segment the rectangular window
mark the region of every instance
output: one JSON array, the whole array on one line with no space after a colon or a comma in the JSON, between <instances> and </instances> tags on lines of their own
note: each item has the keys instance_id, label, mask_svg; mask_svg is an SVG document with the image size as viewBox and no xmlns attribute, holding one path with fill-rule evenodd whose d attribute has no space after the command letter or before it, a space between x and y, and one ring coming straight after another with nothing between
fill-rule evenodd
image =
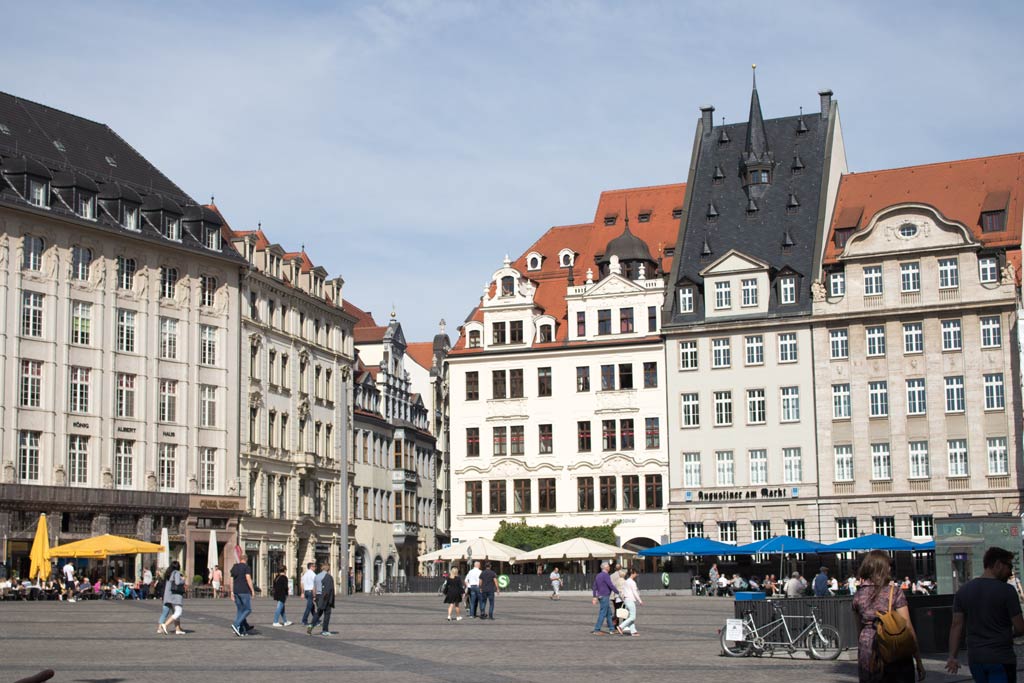
<instances>
[{"instance_id":1,"label":"rectangular window","mask_svg":"<svg viewBox=\"0 0 1024 683\"><path fill-rule=\"evenodd\" d=\"M522 369L511 369L509 372L509 398L523 398L524 394L524 378Z\"/></svg>"},{"instance_id":2,"label":"rectangular window","mask_svg":"<svg viewBox=\"0 0 1024 683\"><path fill-rule=\"evenodd\" d=\"M771 534L770 521L764 520L756 520L751 522L752 528L752 537L753 541L763 541L771 538Z\"/></svg>"},{"instance_id":3,"label":"rectangular window","mask_svg":"<svg viewBox=\"0 0 1024 683\"><path fill-rule=\"evenodd\" d=\"M602 447L604 451L612 451L616 450L617 439L616 428L616 420L602 420Z\"/></svg>"},{"instance_id":4,"label":"rectangular window","mask_svg":"<svg viewBox=\"0 0 1024 683\"><path fill-rule=\"evenodd\" d=\"M837 530L837 538L840 540L855 538L858 536L857 525L857 519L853 517L842 517L836 518Z\"/></svg>"},{"instance_id":5,"label":"rectangular window","mask_svg":"<svg viewBox=\"0 0 1024 683\"><path fill-rule=\"evenodd\" d=\"M766 421L766 401L764 389L747 389L747 424L764 424Z\"/></svg>"},{"instance_id":6,"label":"rectangular window","mask_svg":"<svg viewBox=\"0 0 1024 683\"><path fill-rule=\"evenodd\" d=\"M216 387L211 385L200 385L200 427L216 427L217 423L216 418Z\"/></svg>"},{"instance_id":7,"label":"rectangular window","mask_svg":"<svg viewBox=\"0 0 1024 683\"><path fill-rule=\"evenodd\" d=\"M41 406L42 361L33 360L21 360L21 377L19 397L19 405L23 407L33 407L37 408Z\"/></svg>"},{"instance_id":8,"label":"rectangular window","mask_svg":"<svg viewBox=\"0 0 1024 683\"><path fill-rule=\"evenodd\" d=\"M634 316L632 308L624 308L620 310L620 333L632 333L634 330Z\"/></svg>"},{"instance_id":9,"label":"rectangular window","mask_svg":"<svg viewBox=\"0 0 1024 683\"><path fill-rule=\"evenodd\" d=\"M134 286L134 280L137 268L137 263L135 259L122 256L118 256L116 261L117 265L117 285L119 289L128 290L132 290Z\"/></svg>"},{"instance_id":10,"label":"rectangular window","mask_svg":"<svg viewBox=\"0 0 1024 683\"><path fill-rule=\"evenodd\" d=\"M177 349L178 321L170 318L160 318L160 358L173 360L177 358Z\"/></svg>"},{"instance_id":11,"label":"rectangular window","mask_svg":"<svg viewBox=\"0 0 1024 683\"><path fill-rule=\"evenodd\" d=\"M730 426L732 423L732 391L720 391L714 392L715 422L715 426Z\"/></svg>"},{"instance_id":12,"label":"rectangular window","mask_svg":"<svg viewBox=\"0 0 1024 683\"><path fill-rule=\"evenodd\" d=\"M578 510L582 512L591 511L595 510L594 482L592 477L581 477L577 479L578 495Z\"/></svg>"},{"instance_id":13,"label":"rectangular window","mask_svg":"<svg viewBox=\"0 0 1024 683\"><path fill-rule=\"evenodd\" d=\"M683 470L684 486L688 488L699 488L702 486L701 481L701 457L699 452L688 452L682 454L683 460Z\"/></svg>"},{"instance_id":14,"label":"rectangular window","mask_svg":"<svg viewBox=\"0 0 1024 683\"><path fill-rule=\"evenodd\" d=\"M521 344L524 340L523 329L524 331L523 321L519 320L509 321L509 342L512 344Z\"/></svg>"},{"instance_id":15,"label":"rectangular window","mask_svg":"<svg viewBox=\"0 0 1024 683\"><path fill-rule=\"evenodd\" d=\"M35 292L25 291L22 298L21 332L22 336L38 338L42 337L43 325L43 294Z\"/></svg>"},{"instance_id":16,"label":"rectangular window","mask_svg":"<svg viewBox=\"0 0 1024 683\"><path fill-rule=\"evenodd\" d=\"M479 373L476 371L466 372L466 401L474 401L479 400Z\"/></svg>"},{"instance_id":17,"label":"rectangular window","mask_svg":"<svg viewBox=\"0 0 1024 683\"><path fill-rule=\"evenodd\" d=\"M176 422L177 381L162 379L159 382L159 401L158 420L162 422Z\"/></svg>"},{"instance_id":18,"label":"rectangular window","mask_svg":"<svg viewBox=\"0 0 1024 683\"><path fill-rule=\"evenodd\" d=\"M1001 322L999 316L988 316L980 318L982 348L996 348L1001 346Z\"/></svg>"},{"instance_id":19,"label":"rectangular window","mask_svg":"<svg viewBox=\"0 0 1024 683\"><path fill-rule=\"evenodd\" d=\"M680 356L680 370L696 370L698 366L697 345L697 341L684 341L679 344Z\"/></svg>"},{"instance_id":20,"label":"rectangular window","mask_svg":"<svg viewBox=\"0 0 1024 683\"><path fill-rule=\"evenodd\" d=\"M657 362L643 362L643 385L645 389L650 388L657 388L658 384Z\"/></svg>"},{"instance_id":21,"label":"rectangular window","mask_svg":"<svg viewBox=\"0 0 1024 683\"><path fill-rule=\"evenodd\" d=\"M780 279L779 285L780 289L780 304L792 304L796 303L796 277L788 276Z\"/></svg>"},{"instance_id":22,"label":"rectangular window","mask_svg":"<svg viewBox=\"0 0 1024 683\"><path fill-rule=\"evenodd\" d=\"M89 345L91 342L91 316L92 306L88 303L74 301L72 305L71 334L71 343L79 345Z\"/></svg>"},{"instance_id":23,"label":"rectangular window","mask_svg":"<svg viewBox=\"0 0 1024 683\"><path fill-rule=\"evenodd\" d=\"M901 277L901 291L905 293L920 292L920 264L917 262L900 263Z\"/></svg>"},{"instance_id":24,"label":"rectangular window","mask_svg":"<svg viewBox=\"0 0 1024 683\"><path fill-rule=\"evenodd\" d=\"M959 279L958 260L954 258L939 259L938 263L939 269L939 287L943 289L956 288L959 286Z\"/></svg>"},{"instance_id":25,"label":"rectangular window","mask_svg":"<svg viewBox=\"0 0 1024 683\"><path fill-rule=\"evenodd\" d=\"M886 353L886 339L884 326L870 326L866 328L866 334L867 356L884 356Z\"/></svg>"},{"instance_id":26,"label":"rectangular window","mask_svg":"<svg viewBox=\"0 0 1024 683\"><path fill-rule=\"evenodd\" d=\"M508 455L508 432L507 427L494 427L492 431L493 449L493 456L498 457Z\"/></svg>"},{"instance_id":27,"label":"rectangular window","mask_svg":"<svg viewBox=\"0 0 1024 683\"><path fill-rule=\"evenodd\" d=\"M988 474L995 476L1008 474L1008 463L1007 440L1005 437L987 438Z\"/></svg>"},{"instance_id":28,"label":"rectangular window","mask_svg":"<svg viewBox=\"0 0 1024 683\"><path fill-rule=\"evenodd\" d=\"M872 457L872 480L892 480L892 467L889 443L876 443L871 445Z\"/></svg>"},{"instance_id":29,"label":"rectangular window","mask_svg":"<svg viewBox=\"0 0 1024 683\"><path fill-rule=\"evenodd\" d=\"M615 389L615 366L610 364L601 365L601 391L611 391Z\"/></svg>"},{"instance_id":30,"label":"rectangular window","mask_svg":"<svg viewBox=\"0 0 1024 683\"><path fill-rule=\"evenodd\" d=\"M589 421L578 421L578 452L590 452L592 447L591 422Z\"/></svg>"},{"instance_id":31,"label":"rectangular window","mask_svg":"<svg viewBox=\"0 0 1024 683\"><path fill-rule=\"evenodd\" d=\"M785 519L786 527L786 534L795 538L804 539L806 538L806 527L805 520L801 519Z\"/></svg>"},{"instance_id":32,"label":"rectangular window","mask_svg":"<svg viewBox=\"0 0 1024 683\"><path fill-rule=\"evenodd\" d=\"M40 442L41 432L20 430L19 438L18 481L23 482L33 482L39 480L40 462Z\"/></svg>"},{"instance_id":33,"label":"rectangular window","mask_svg":"<svg viewBox=\"0 0 1024 683\"><path fill-rule=\"evenodd\" d=\"M556 480L553 478L542 478L538 480L538 511L541 513L550 513L556 511Z\"/></svg>"},{"instance_id":34,"label":"rectangular window","mask_svg":"<svg viewBox=\"0 0 1024 683\"><path fill-rule=\"evenodd\" d=\"M215 305L216 292L218 285L217 278L207 275L200 276L200 283L201 305L209 307ZM258 319L257 316L251 316L255 319Z\"/></svg>"},{"instance_id":35,"label":"rectangular window","mask_svg":"<svg viewBox=\"0 0 1024 683\"><path fill-rule=\"evenodd\" d=\"M633 367L631 363L627 363L618 365L619 381L619 389L621 390L634 388L633 379Z\"/></svg>"},{"instance_id":36,"label":"rectangular window","mask_svg":"<svg viewBox=\"0 0 1024 683\"><path fill-rule=\"evenodd\" d=\"M623 510L640 510L640 482L639 475L623 475L622 480Z\"/></svg>"},{"instance_id":37,"label":"rectangular window","mask_svg":"<svg viewBox=\"0 0 1024 683\"><path fill-rule=\"evenodd\" d=\"M736 544L738 539L737 524L736 522L718 522L719 540L723 543Z\"/></svg>"},{"instance_id":38,"label":"rectangular window","mask_svg":"<svg viewBox=\"0 0 1024 683\"><path fill-rule=\"evenodd\" d=\"M728 309L732 307L731 300L731 283L727 281L715 282L715 293L716 297L715 302L715 308L720 310L723 309Z\"/></svg>"},{"instance_id":39,"label":"rectangular window","mask_svg":"<svg viewBox=\"0 0 1024 683\"><path fill-rule=\"evenodd\" d=\"M660 421L658 417L645 418L645 449L656 449L660 448Z\"/></svg>"},{"instance_id":40,"label":"rectangular window","mask_svg":"<svg viewBox=\"0 0 1024 683\"><path fill-rule=\"evenodd\" d=\"M88 444L89 440L87 436L75 435L70 435L68 439L68 482L72 485L84 485L88 483Z\"/></svg>"},{"instance_id":41,"label":"rectangular window","mask_svg":"<svg viewBox=\"0 0 1024 683\"><path fill-rule=\"evenodd\" d=\"M729 338L717 338L712 340L713 358L713 368L728 368L731 364L731 347Z\"/></svg>"},{"instance_id":42,"label":"rectangular window","mask_svg":"<svg viewBox=\"0 0 1024 683\"><path fill-rule=\"evenodd\" d=\"M532 488L532 481L528 479L513 479L513 512L519 514L528 514L532 512L532 502L531 498Z\"/></svg>"},{"instance_id":43,"label":"rectangular window","mask_svg":"<svg viewBox=\"0 0 1024 683\"><path fill-rule=\"evenodd\" d=\"M479 457L480 453L480 432L478 427L466 428L466 447L467 457Z\"/></svg>"},{"instance_id":44,"label":"rectangular window","mask_svg":"<svg viewBox=\"0 0 1024 683\"><path fill-rule=\"evenodd\" d=\"M611 334L611 309L600 309L598 312L598 335L607 335Z\"/></svg>"},{"instance_id":45,"label":"rectangular window","mask_svg":"<svg viewBox=\"0 0 1024 683\"><path fill-rule=\"evenodd\" d=\"M718 486L733 486L735 482L734 479L734 460L732 451L716 451L716 482Z\"/></svg>"},{"instance_id":46,"label":"rectangular window","mask_svg":"<svg viewBox=\"0 0 1024 683\"><path fill-rule=\"evenodd\" d=\"M117 332L116 347L118 352L134 353L136 350L136 332L135 328L136 318L136 312L131 310L121 309L117 309Z\"/></svg>"},{"instance_id":47,"label":"rectangular window","mask_svg":"<svg viewBox=\"0 0 1024 683\"><path fill-rule=\"evenodd\" d=\"M620 427L619 434L620 450L634 450L635 442L634 427L634 423L633 419L621 419L619 426Z\"/></svg>"},{"instance_id":48,"label":"rectangular window","mask_svg":"<svg viewBox=\"0 0 1024 683\"><path fill-rule=\"evenodd\" d=\"M482 481L465 481L465 506L467 515L481 515L483 512L482 499Z\"/></svg>"},{"instance_id":49,"label":"rectangular window","mask_svg":"<svg viewBox=\"0 0 1024 683\"><path fill-rule=\"evenodd\" d=\"M781 422L795 422L800 420L800 404L799 387L781 387Z\"/></svg>"},{"instance_id":50,"label":"rectangular window","mask_svg":"<svg viewBox=\"0 0 1024 683\"><path fill-rule=\"evenodd\" d=\"M964 412L965 408L965 402L964 381L963 376L952 376L945 378L945 405L947 413L955 413Z\"/></svg>"},{"instance_id":51,"label":"rectangular window","mask_svg":"<svg viewBox=\"0 0 1024 683\"><path fill-rule=\"evenodd\" d=\"M42 238L30 235L26 235L23 239L23 256L22 265L24 270L38 271L42 269L42 261L45 245Z\"/></svg>"},{"instance_id":52,"label":"rectangular window","mask_svg":"<svg viewBox=\"0 0 1024 683\"><path fill-rule=\"evenodd\" d=\"M71 279L75 280L84 281L89 279L90 268L93 257L92 250L78 245L72 247L71 270Z\"/></svg>"},{"instance_id":53,"label":"rectangular window","mask_svg":"<svg viewBox=\"0 0 1024 683\"><path fill-rule=\"evenodd\" d=\"M118 373L116 380L117 384L116 391L116 416L120 418L135 418L135 413L136 375L125 373Z\"/></svg>"},{"instance_id":54,"label":"rectangular window","mask_svg":"<svg viewBox=\"0 0 1024 683\"><path fill-rule=\"evenodd\" d=\"M216 491L216 449L207 447L200 448L200 493L212 493Z\"/></svg>"},{"instance_id":55,"label":"rectangular window","mask_svg":"<svg viewBox=\"0 0 1024 683\"><path fill-rule=\"evenodd\" d=\"M651 510L661 509L663 506L663 501L662 474L649 474L645 476L645 505L646 509Z\"/></svg>"},{"instance_id":56,"label":"rectangular window","mask_svg":"<svg viewBox=\"0 0 1024 683\"><path fill-rule=\"evenodd\" d=\"M998 259L994 257L982 257L978 259L979 267L979 278L981 283L995 283L999 281L998 268Z\"/></svg>"},{"instance_id":57,"label":"rectangular window","mask_svg":"<svg viewBox=\"0 0 1024 683\"><path fill-rule=\"evenodd\" d=\"M841 297L845 295L846 291L846 287L845 272L832 272L829 277L829 292L831 297Z\"/></svg>"},{"instance_id":58,"label":"rectangular window","mask_svg":"<svg viewBox=\"0 0 1024 683\"><path fill-rule=\"evenodd\" d=\"M507 397L506 379L507 375L505 370L494 370L492 373L492 399L503 399Z\"/></svg>"},{"instance_id":59,"label":"rectangular window","mask_svg":"<svg viewBox=\"0 0 1024 683\"><path fill-rule=\"evenodd\" d=\"M586 337L586 314L583 310L576 313L577 323L577 337Z\"/></svg>"},{"instance_id":60,"label":"rectangular window","mask_svg":"<svg viewBox=\"0 0 1024 683\"><path fill-rule=\"evenodd\" d=\"M910 478L915 479L924 479L930 477L930 465L927 441L913 441L908 444L910 472Z\"/></svg>"},{"instance_id":61,"label":"rectangular window","mask_svg":"<svg viewBox=\"0 0 1024 683\"><path fill-rule=\"evenodd\" d=\"M942 347L943 351L957 351L962 350L962 332L960 320L943 320L941 324L942 330Z\"/></svg>"},{"instance_id":62,"label":"rectangular window","mask_svg":"<svg viewBox=\"0 0 1024 683\"><path fill-rule=\"evenodd\" d=\"M830 357L833 359L847 359L849 354L848 333L848 329L836 329L829 331L830 343Z\"/></svg>"},{"instance_id":63,"label":"rectangular window","mask_svg":"<svg viewBox=\"0 0 1024 683\"><path fill-rule=\"evenodd\" d=\"M948 469L949 475L951 477L969 476L967 442L961 439L947 440Z\"/></svg>"},{"instance_id":64,"label":"rectangular window","mask_svg":"<svg viewBox=\"0 0 1024 683\"><path fill-rule=\"evenodd\" d=\"M844 482L853 481L853 454L851 445L838 445L834 447L835 471L835 481L840 482Z\"/></svg>"},{"instance_id":65,"label":"rectangular window","mask_svg":"<svg viewBox=\"0 0 1024 683\"><path fill-rule=\"evenodd\" d=\"M692 287L683 287L678 290L679 310L680 313L692 313L694 309L694 292Z\"/></svg>"},{"instance_id":66,"label":"rectangular window","mask_svg":"<svg viewBox=\"0 0 1024 683\"><path fill-rule=\"evenodd\" d=\"M997 211L986 211L981 214L981 220L983 232L993 232L1005 230L1006 222L1006 210L999 210Z\"/></svg>"},{"instance_id":67,"label":"rectangular window","mask_svg":"<svg viewBox=\"0 0 1024 683\"><path fill-rule=\"evenodd\" d=\"M492 345L503 345L507 343L507 326L505 322L497 322L492 324Z\"/></svg>"},{"instance_id":68,"label":"rectangular window","mask_svg":"<svg viewBox=\"0 0 1024 683\"><path fill-rule=\"evenodd\" d=\"M160 296L163 298L174 298L176 291L176 286L178 278L178 272L176 268L164 267L160 267Z\"/></svg>"},{"instance_id":69,"label":"rectangular window","mask_svg":"<svg viewBox=\"0 0 1024 683\"><path fill-rule=\"evenodd\" d=\"M869 382L869 417L884 417L888 415L888 390L886 381Z\"/></svg>"},{"instance_id":70,"label":"rectangular window","mask_svg":"<svg viewBox=\"0 0 1024 683\"><path fill-rule=\"evenodd\" d=\"M73 365L70 369L69 398L69 408L70 412L81 413L85 413L89 412L90 402L90 369Z\"/></svg>"},{"instance_id":71,"label":"rectangular window","mask_svg":"<svg viewBox=\"0 0 1024 683\"><path fill-rule=\"evenodd\" d=\"M489 514L503 514L507 512L507 482L503 480L493 480L489 482Z\"/></svg>"},{"instance_id":72,"label":"rectangular window","mask_svg":"<svg viewBox=\"0 0 1024 683\"><path fill-rule=\"evenodd\" d=\"M657 306L648 306L648 332L657 332L658 328L658 321Z\"/></svg>"},{"instance_id":73,"label":"rectangular window","mask_svg":"<svg viewBox=\"0 0 1024 683\"><path fill-rule=\"evenodd\" d=\"M745 336L745 349L746 365L763 365L764 361L764 343L762 335Z\"/></svg>"},{"instance_id":74,"label":"rectangular window","mask_svg":"<svg viewBox=\"0 0 1024 683\"><path fill-rule=\"evenodd\" d=\"M552 369L549 367L538 368L538 397L550 397L552 394Z\"/></svg>"},{"instance_id":75,"label":"rectangular window","mask_svg":"<svg viewBox=\"0 0 1024 683\"><path fill-rule=\"evenodd\" d=\"M895 518L891 516L877 516L872 518L873 520L874 533L876 534L890 536L890 537L895 536Z\"/></svg>"},{"instance_id":76,"label":"rectangular window","mask_svg":"<svg viewBox=\"0 0 1024 683\"><path fill-rule=\"evenodd\" d=\"M687 428L700 427L699 406L698 393L685 393L681 395L681 403L682 427Z\"/></svg>"},{"instance_id":77,"label":"rectangular window","mask_svg":"<svg viewBox=\"0 0 1024 683\"><path fill-rule=\"evenodd\" d=\"M204 325L200 325L200 363L204 365L215 366L217 362L217 331L215 327Z\"/></svg>"},{"instance_id":78,"label":"rectangular window","mask_svg":"<svg viewBox=\"0 0 1024 683\"><path fill-rule=\"evenodd\" d=\"M930 538L934 536L934 523L932 515L911 515L912 527L912 536L918 538Z\"/></svg>"},{"instance_id":79,"label":"rectangular window","mask_svg":"<svg viewBox=\"0 0 1024 683\"><path fill-rule=\"evenodd\" d=\"M783 459L784 483L790 484L795 483L800 483L802 480L802 462L801 449L797 447L783 448Z\"/></svg>"},{"instance_id":80,"label":"rectangular window","mask_svg":"<svg viewBox=\"0 0 1024 683\"><path fill-rule=\"evenodd\" d=\"M521 425L514 425L509 428L510 442L510 454L514 456L521 456L525 455L525 426Z\"/></svg>"},{"instance_id":81,"label":"rectangular window","mask_svg":"<svg viewBox=\"0 0 1024 683\"><path fill-rule=\"evenodd\" d=\"M926 387L924 378L915 378L906 380L907 412L908 415L924 415L926 412Z\"/></svg>"},{"instance_id":82,"label":"rectangular window","mask_svg":"<svg viewBox=\"0 0 1024 683\"><path fill-rule=\"evenodd\" d=\"M841 384L836 384L832 385L833 419L847 419L851 417L851 393L850 384L845 383Z\"/></svg>"},{"instance_id":83,"label":"rectangular window","mask_svg":"<svg viewBox=\"0 0 1024 683\"><path fill-rule=\"evenodd\" d=\"M883 287L882 270L881 266L868 266L863 268L864 284L864 296L878 296L883 294Z\"/></svg>"},{"instance_id":84,"label":"rectangular window","mask_svg":"<svg viewBox=\"0 0 1024 683\"><path fill-rule=\"evenodd\" d=\"M1003 373L994 373L992 374L984 374L983 378L984 382L985 410L1003 410L1005 406Z\"/></svg>"},{"instance_id":85,"label":"rectangular window","mask_svg":"<svg viewBox=\"0 0 1024 683\"><path fill-rule=\"evenodd\" d=\"M923 353L923 327L922 323L905 323L903 326L904 350L904 354Z\"/></svg>"},{"instance_id":86,"label":"rectangular window","mask_svg":"<svg viewBox=\"0 0 1024 683\"><path fill-rule=\"evenodd\" d=\"M599 480L600 490L600 508L602 511L607 510L613 510L617 509L617 484L615 476L601 476Z\"/></svg>"},{"instance_id":87,"label":"rectangular window","mask_svg":"<svg viewBox=\"0 0 1024 683\"><path fill-rule=\"evenodd\" d=\"M553 439L552 424L541 424L539 427L539 454L551 454L553 451Z\"/></svg>"},{"instance_id":88,"label":"rectangular window","mask_svg":"<svg viewBox=\"0 0 1024 683\"><path fill-rule=\"evenodd\" d=\"M176 446L172 444L158 444L158 488L161 490L174 490L176 487Z\"/></svg>"},{"instance_id":89,"label":"rectangular window","mask_svg":"<svg viewBox=\"0 0 1024 683\"><path fill-rule=\"evenodd\" d=\"M581 393L590 391L590 368L587 366L578 366L576 369L576 376L577 392Z\"/></svg>"},{"instance_id":90,"label":"rectangular window","mask_svg":"<svg viewBox=\"0 0 1024 683\"><path fill-rule=\"evenodd\" d=\"M753 278L749 279L743 279L741 284L742 294L742 307L754 307L758 306L758 293L757 280Z\"/></svg>"},{"instance_id":91,"label":"rectangular window","mask_svg":"<svg viewBox=\"0 0 1024 683\"><path fill-rule=\"evenodd\" d=\"M797 336L796 333L780 333L778 336L779 350L779 363L786 363L797 362L798 356Z\"/></svg>"},{"instance_id":92,"label":"rectangular window","mask_svg":"<svg viewBox=\"0 0 1024 683\"><path fill-rule=\"evenodd\" d=\"M133 474L134 441L121 439L115 440L115 469L114 473L115 487L120 489L133 488L134 478Z\"/></svg>"},{"instance_id":93,"label":"rectangular window","mask_svg":"<svg viewBox=\"0 0 1024 683\"><path fill-rule=\"evenodd\" d=\"M768 468L767 451L763 449L756 449L748 451L750 470L750 485L760 485L767 484L768 474Z\"/></svg>"}]
</instances>

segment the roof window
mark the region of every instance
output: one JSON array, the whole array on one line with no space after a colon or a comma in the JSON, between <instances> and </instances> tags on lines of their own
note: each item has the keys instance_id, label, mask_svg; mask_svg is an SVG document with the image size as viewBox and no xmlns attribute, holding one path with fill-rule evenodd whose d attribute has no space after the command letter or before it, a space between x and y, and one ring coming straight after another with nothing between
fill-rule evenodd
<instances>
[{"instance_id":1,"label":"roof window","mask_svg":"<svg viewBox=\"0 0 1024 683\"><path fill-rule=\"evenodd\" d=\"M1006 230L1006 210L1009 200L1009 191L996 191L988 193L983 203L981 210L981 223L983 232L997 232Z\"/></svg>"},{"instance_id":2,"label":"roof window","mask_svg":"<svg viewBox=\"0 0 1024 683\"><path fill-rule=\"evenodd\" d=\"M838 228L834 231L833 238L835 247L840 248L844 248L855 228Z\"/></svg>"},{"instance_id":3,"label":"roof window","mask_svg":"<svg viewBox=\"0 0 1024 683\"><path fill-rule=\"evenodd\" d=\"M109 155L104 157L107 164L112 167L117 167L117 163L116 159Z\"/></svg>"},{"instance_id":4,"label":"roof window","mask_svg":"<svg viewBox=\"0 0 1024 683\"><path fill-rule=\"evenodd\" d=\"M664 255L667 256L674 256L675 252L675 248L673 247L666 247L664 250Z\"/></svg>"},{"instance_id":5,"label":"roof window","mask_svg":"<svg viewBox=\"0 0 1024 683\"><path fill-rule=\"evenodd\" d=\"M642 223L646 223L650 221L651 216L651 212L645 212L638 214L638 222Z\"/></svg>"},{"instance_id":6,"label":"roof window","mask_svg":"<svg viewBox=\"0 0 1024 683\"><path fill-rule=\"evenodd\" d=\"M526 262L528 271L536 271L541 269L542 262L542 258L540 254L536 252L531 252L527 257Z\"/></svg>"},{"instance_id":7,"label":"roof window","mask_svg":"<svg viewBox=\"0 0 1024 683\"><path fill-rule=\"evenodd\" d=\"M682 208L674 208L672 211L672 218L675 219L680 219L682 216Z\"/></svg>"},{"instance_id":8,"label":"roof window","mask_svg":"<svg viewBox=\"0 0 1024 683\"><path fill-rule=\"evenodd\" d=\"M11 134L10 128L5 124L1 123L0 124L0 134L9 135Z\"/></svg>"},{"instance_id":9,"label":"roof window","mask_svg":"<svg viewBox=\"0 0 1024 683\"><path fill-rule=\"evenodd\" d=\"M614 226L617 221L617 215L606 215L604 219L604 226Z\"/></svg>"},{"instance_id":10,"label":"roof window","mask_svg":"<svg viewBox=\"0 0 1024 683\"><path fill-rule=\"evenodd\" d=\"M65 152L66 148L63 143L59 140L54 140L53 143L54 147L61 152Z\"/></svg>"}]
</instances>

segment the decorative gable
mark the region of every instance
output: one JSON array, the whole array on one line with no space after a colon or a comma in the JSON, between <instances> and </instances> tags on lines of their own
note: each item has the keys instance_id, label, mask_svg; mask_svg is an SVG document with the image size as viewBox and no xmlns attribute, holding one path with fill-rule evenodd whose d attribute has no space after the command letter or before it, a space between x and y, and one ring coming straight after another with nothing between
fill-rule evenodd
<instances>
[{"instance_id":1,"label":"decorative gable","mask_svg":"<svg viewBox=\"0 0 1024 683\"><path fill-rule=\"evenodd\" d=\"M760 271L766 271L771 267L766 262L733 249L728 252L699 273L703 277L710 277Z\"/></svg>"},{"instance_id":2,"label":"decorative gable","mask_svg":"<svg viewBox=\"0 0 1024 683\"><path fill-rule=\"evenodd\" d=\"M902 252L922 252L978 245L971 232L963 223L946 219L936 208L923 204L907 203L886 208L876 213L865 228L851 235L839 257L843 260L855 259Z\"/></svg>"}]
</instances>

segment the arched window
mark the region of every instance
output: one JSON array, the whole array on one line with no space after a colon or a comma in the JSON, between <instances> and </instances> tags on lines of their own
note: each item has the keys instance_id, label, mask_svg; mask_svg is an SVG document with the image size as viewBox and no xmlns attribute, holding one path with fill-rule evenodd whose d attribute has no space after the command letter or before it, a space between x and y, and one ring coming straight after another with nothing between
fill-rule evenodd
<instances>
[{"instance_id":1,"label":"arched window","mask_svg":"<svg viewBox=\"0 0 1024 683\"><path fill-rule=\"evenodd\" d=\"M553 326L550 324L545 324L540 326L539 339L541 343L553 341Z\"/></svg>"},{"instance_id":2,"label":"arched window","mask_svg":"<svg viewBox=\"0 0 1024 683\"><path fill-rule=\"evenodd\" d=\"M40 237L30 235L26 235L23 239L23 269L37 271L41 270L42 264L42 257L45 246L44 240Z\"/></svg>"},{"instance_id":3,"label":"arched window","mask_svg":"<svg viewBox=\"0 0 1024 683\"><path fill-rule=\"evenodd\" d=\"M479 330L471 330L469 333L469 348L477 348L481 346L481 334Z\"/></svg>"},{"instance_id":4,"label":"arched window","mask_svg":"<svg viewBox=\"0 0 1024 683\"><path fill-rule=\"evenodd\" d=\"M501 278L501 296L513 296L515 292L514 278L511 276L505 276Z\"/></svg>"},{"instance_id":5,"label":"arched window","mask_svg":"<svg viewBox=\"0 0 1024 683\"><path fill-rule=\"evenodd\" d=\"M73 246L72 251L71 278L77 280L87 280L89 277L90 267L93 257L93 253L91 249L79 246Z\"/></svg>"}]
</instances>

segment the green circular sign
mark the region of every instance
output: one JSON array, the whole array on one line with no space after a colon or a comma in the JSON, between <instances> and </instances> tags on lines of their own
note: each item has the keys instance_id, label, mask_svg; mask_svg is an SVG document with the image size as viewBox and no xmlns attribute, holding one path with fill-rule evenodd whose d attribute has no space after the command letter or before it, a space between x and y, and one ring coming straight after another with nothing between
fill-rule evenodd
<instances>
[{"instance_id":1,"label":"green circular sign","mask_svg":"<svg viewBox=\"0 0 1024 683\"><path fill-rule=\"evenodd\" d=\"M499 575L497 580L499 588L504 589L508 587L510 583L510 577L504 574L503 575Z\"/></svg>"},{"instance_id":2,"label":"green circular sign","mask_svg":"<svg viewBox=\"0 0 1024 683\"><path fill-rule=\"evenodd\" d=\"M670 577L669 573L665 572L664 571L661 575L661 580L663 584L666 588L669 587L670 581Z\"/></svg>"}]
</instances>

